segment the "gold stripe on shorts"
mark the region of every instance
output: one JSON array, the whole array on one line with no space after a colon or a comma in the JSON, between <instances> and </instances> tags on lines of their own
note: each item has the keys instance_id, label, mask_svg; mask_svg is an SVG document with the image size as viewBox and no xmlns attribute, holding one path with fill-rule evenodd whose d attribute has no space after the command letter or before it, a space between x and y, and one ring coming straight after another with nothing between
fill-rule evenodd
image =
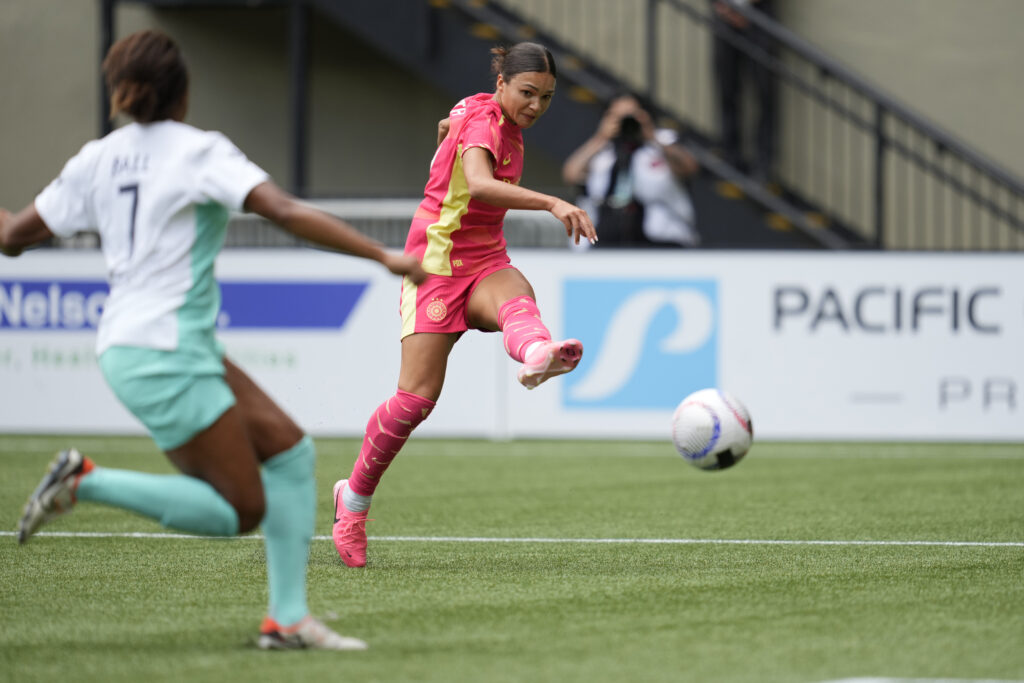
<instances>
[{"instance_id":1,"label":"gold stripe on shorts","mask_svg":"<svg viewBox=\"0 0 1024 683\"><path fill-rule=\"evenodd\" d=\"M403 279L400 303L400 309L402 320L401 340L415 332L418 286L413 283L406 275Z\"/></svg>"}]
</instances>

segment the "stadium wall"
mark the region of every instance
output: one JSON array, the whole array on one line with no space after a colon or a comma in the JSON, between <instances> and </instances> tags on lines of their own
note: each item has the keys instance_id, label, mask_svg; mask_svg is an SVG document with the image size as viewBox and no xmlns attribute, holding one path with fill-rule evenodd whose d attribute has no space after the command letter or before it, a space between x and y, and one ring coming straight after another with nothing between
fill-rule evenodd
<instances>
[{"instance_id":1,"label":"stadium wall","mask_svg":"<svg viewBox=\"0 0 1024 683\"><path fill-rule=\"evenodd\" d=\"M310 91L307 196L420 196L436 143L437 123L463 94L444 93L388 61L326 19L315 14L311 23ZM0 18L0 81L5 93L0 100L0 145L5 163L0 166L0 208L22 208L58 173L65 161L98 134L100 126L99 78L99 2L80 0L4 0ZM180 42L190 69L192 94L187 122L202 128L222 131L284 187L290 184L287 22L286 9L156 9L124 2L116 11L117 38L148 27L166 31ZM529 186L561 188L560 161L550 160L540 148L532 148L522 181ZM488 55L479 55L481 91L492 86Z\"/></svg>"},{"instance_id":2,"label":"stadium wall","mask_svg":"<svg viewBox=\"0 0 1024 683\"><path fill-rule=\"evenodd\" d=\"M672 409L690 391L709 386L725 387L747 404L759 439L1024 441L1024 360L1018 347L1024 335L1024 256L1013 254L963 255L723 252L559 252L519 249L512 259L533 283L546 321L556 337L575 336L585 342L584 360L575 372L528 392L514 380L517 365L505 355L498 335L470 333L459 342L450 364L444 396L418 435L495 438L554 437L667 439ZM399 357L398 281L375 264L308 250L240 250L224 252L217 266L224 294L220 336L230 353L315 436L359 436L371 411L395 390ZM118 404L102 380L92 348L105 294L103 261L98 252L39 250L4 263L0 284L0 432L140 433L139 425Z\"/></svg>"},{"instance_id":3,"label":"stadium wall","mask_svg":"<svg viewBox=\"0 0 1024 683\"><path fill-rule=\"evenodd\" d=\"M1024 47L1019 37L1024 21L1024 4L1015 0L832 0L778 0L779 16L784 25L929 120L958 137L1019 178L1024 178L1024 136L1019 134L1019 112L1024 110L1024 89L1019 86L1024 73Z\"/></svg>"},{"instance_id":4,"label":"stadium wall","mask_svg":"<svg viewBox=\"0 0 1024 683\"><path fill-rule=\"evenodd\" d=\"M1024 177L1024 136L1018 135L1018 114L1024 107L1024 89L1019 87L1024 57L1018 33L1024 22L1024 4L1014 0L874 0L779 0L779 16L788 27L970 143L1020 177ZM361 42L324 20L313 20L313 37L309 190L312 195L418 196L422 188L423 170L432 153L434 123L451 104L454 94L438 92L388 62L370 58ZM99 3L91 0L4 0L0 18L0 145L5 163L0 164L0 206L19 209L59 172L60 166L99 130ZM116 14L118 36L145 27L163 28L181 41L194 73L190 124L224 131L283 184L288 182L286 20L281 9L153 9L129 3L120 6ZM643 20L641 0L592 0L552 3L529 0L508 0L530 16L557 5L549 20L575 24L573 10L589 3L605 11L613 3L625 34L597 36L603 54L641 54L623 47ZM558 160L548 159L540 149L531 151L524 185L559 188ZM622 56L622 67L642 82L643 62ZM710 69L708 61L679 65L680 72ZM482 79L486 81L486 59L481 59Z\"/></svg>"}]
</instances>

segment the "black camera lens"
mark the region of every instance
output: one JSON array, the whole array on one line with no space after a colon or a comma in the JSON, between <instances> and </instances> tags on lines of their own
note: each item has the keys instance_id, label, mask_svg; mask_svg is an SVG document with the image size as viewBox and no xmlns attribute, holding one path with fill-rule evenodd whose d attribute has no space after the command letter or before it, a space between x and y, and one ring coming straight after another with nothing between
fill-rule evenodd
<instances>
[{"instance_id":1,"label":"black camera lens","mask_svg":"<svg viewBox=\"0 0 1024 683\"><path fill-rule=\"evenodd\" d=\"M641 129L640 123L634 116L626 116L621 119L619 136L624 139L631 140L635 140L639 138Z\"/></svg>"}]
</instances>

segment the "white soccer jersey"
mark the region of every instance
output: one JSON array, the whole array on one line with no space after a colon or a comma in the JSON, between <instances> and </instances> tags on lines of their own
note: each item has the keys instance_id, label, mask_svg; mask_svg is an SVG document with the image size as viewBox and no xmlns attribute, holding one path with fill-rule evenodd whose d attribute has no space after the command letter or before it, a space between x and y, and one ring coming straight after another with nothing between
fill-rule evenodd
<instances>
[{"instance_id":1,"label":"white soccer jersey","mask_svg":"<svg viewBox=\"0 0 1024 683\"><path fill-rule=\"evenodd\" d=\"M114 345L136 346L165 350L175 350L183 336L191 332L212 333L220 304L219 288L214 278L213 262L222 245L229 210L239 210L251 190L269 177L222 134L202 131L184 123L165 121L148 124L132 123L88 144L66 164L60 175L36 197L35 206L46 225L56 234L64 237L82 230L99 229L111 290L98 329L97 354Z\"/></svg>"}]
</instances>

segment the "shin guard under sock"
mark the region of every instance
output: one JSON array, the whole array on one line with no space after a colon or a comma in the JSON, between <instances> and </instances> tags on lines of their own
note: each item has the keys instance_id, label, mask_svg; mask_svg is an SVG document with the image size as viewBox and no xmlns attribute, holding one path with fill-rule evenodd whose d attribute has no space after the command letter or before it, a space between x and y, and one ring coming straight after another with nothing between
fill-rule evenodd
<instances>
[{"instance_id":1,"label":"shin guard under sock","mask_svg":"<svg viewBox=\"0 0 1024 683\"><path fill-rule=\"evenodd\" d=\"M551 341L551 334L541 320L539 311L535 302L531 297L521 296L506 302L500 307L498 319L499 326L503 333L505 350L515 361L524 362L526 350L535 342Z\"/></svg>"},{"instance_id":2,"label":"shin guard under sock","mask_svg":"<svg viewBox=\"0 0 1024 683\"><path fill-rule=\"evenodd\" d=\"M190 533L219 536L231 536L238 533L239 523L237 512L210 484L200 479L185 475L159 475L128 470L110 469L97 466L79 480L75 494L78 500L97 502L132 511L155 520L166 527Z\"/></svg>"},{"instance_id":3,"label":"shin guard under sock","mask_svg":"<svg viewBox=\"0 0 1024 683\"><path fill-rule=\"evenodd\" d=\"M312 439L307 435L293 447L268 459L261 468L267 511L261 523L265 541L269 595L269 616L284 627L296 623L308 614L306 595L306 578L310 541L314 531L315 517L315 483L314 479L315 451Z\"/></svg>"},{"instance_id":4,"label":"shin guard under sock","mask_svg":"<svg viewBox=\"0 0 1024 683\"><path fill-rule=\"evenodd\" d=\"M355 493L366 496L373 495L380 478L411 433L429 414L436 404L431 400L399 389L396 394L379 406L369 420L361 449L347 484Z\"/></svg>"}]
</instances>

